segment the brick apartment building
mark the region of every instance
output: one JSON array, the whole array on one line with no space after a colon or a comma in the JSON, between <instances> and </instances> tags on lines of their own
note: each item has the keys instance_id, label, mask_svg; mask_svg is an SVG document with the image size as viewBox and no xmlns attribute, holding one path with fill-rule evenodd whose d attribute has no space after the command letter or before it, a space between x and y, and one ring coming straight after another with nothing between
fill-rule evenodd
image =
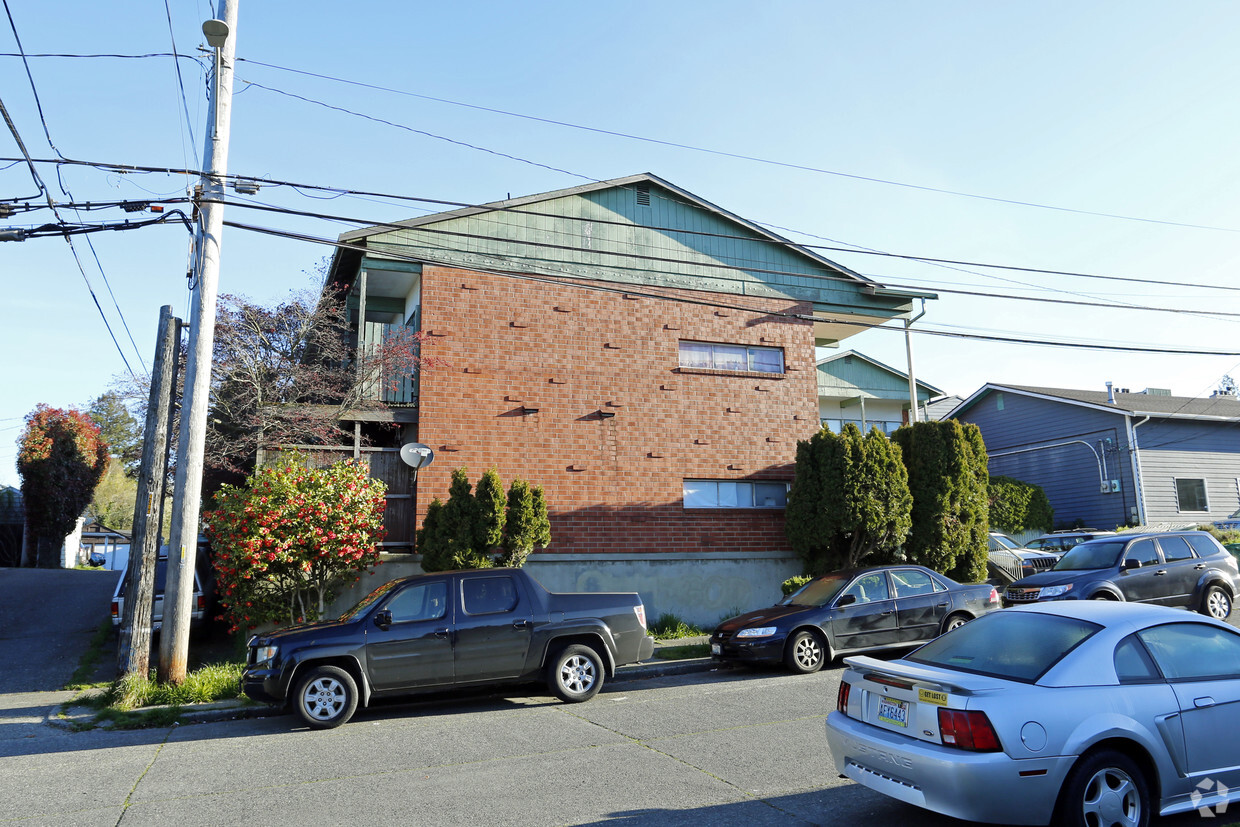
<instances>
[{"instance_id":1,"label":"brick apartment building","mask_svg":"<svg viewBox=\"0 0 1240 827\"><path fill-rule=\"evenodd\" d=\"M405 551L432 498L446 499L452 470L464 466L473 482L494 466L506 486L517 476L545 488L554 539L529 560L530 571L552 590L640 590L654 616L666 610L707 625L728 611L769 604L783 579L801 570L783 534L783 506L798 443L820 427L815 346L830 346L873 325L909 316L915 301L934 296L889 290L648 173L344 234L328 282L346 287L363 343L384 335L384 326L413 326L425 334L424 353L438 365L397 390L382 388L388 411L358 415L358 433L377 419L397 424L399 437L371 457L392 486L388 525L393 552ZM436 461L413 477L395 463L394 448L413 441L433 448Z\"/></svg>"}]
</instances>

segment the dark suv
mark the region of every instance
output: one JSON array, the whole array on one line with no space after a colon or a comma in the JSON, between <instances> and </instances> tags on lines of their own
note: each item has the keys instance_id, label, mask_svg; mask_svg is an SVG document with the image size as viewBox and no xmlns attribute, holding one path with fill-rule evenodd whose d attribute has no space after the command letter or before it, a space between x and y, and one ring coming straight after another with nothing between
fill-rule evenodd
<instances>
[{"instance_id":1,"label":"dark suv","mask_svg":"<svg viewBox=\"0 0 1240 827\"><path fill-rule=\"evenodd\" d=\"M1067 551L1051 570L1023 578L1011 584L1004 593L1004 604L1009 606L1050 600L1095 599L1123 600L1182 607L1224 620L1230 615L1240 576L1236 560L1209 533L1198 531L1127 533L1107 536L1084 542Z\"/></svg>"}]
</instances>

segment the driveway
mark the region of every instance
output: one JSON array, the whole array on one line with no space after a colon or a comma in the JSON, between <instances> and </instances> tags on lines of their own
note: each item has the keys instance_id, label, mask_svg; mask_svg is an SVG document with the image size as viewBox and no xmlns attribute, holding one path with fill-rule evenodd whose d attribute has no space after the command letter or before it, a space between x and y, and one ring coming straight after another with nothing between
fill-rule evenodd
<instances>
[{"instance_id":1,"label":"driveway","mask_svg":"<svg viewBox=\"0 0 1240 827\"><path fill-rule=\"evenodd\" d=\"M26 735L25 726L41 724L50 707L70 699L74 694L63 690L100 625L108 616L110 600L120 572L0 568L0 665L0 725L0 739ZM112 677L115 663L103 663L94 679Z\"/></svg>"}]
</instances>

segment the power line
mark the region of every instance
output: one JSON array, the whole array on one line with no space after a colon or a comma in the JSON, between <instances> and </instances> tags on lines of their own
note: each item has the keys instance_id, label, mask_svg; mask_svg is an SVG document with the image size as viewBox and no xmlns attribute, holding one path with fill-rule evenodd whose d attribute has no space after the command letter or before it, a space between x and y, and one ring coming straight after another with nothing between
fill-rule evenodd
<instances>
[{"instance_id":1,"label":"power line","mask_svg":"<svg viewBox=\"0 0 1240 827\"><path fill-rule=\"evenodd\" d=\"M903 329L879 326L844 318L824 317L758 308L736 304L655 293L640 288L586 284L576 281L587 277L549 273L532 274L527 271L471 266L472 271L530 281L624 295L631 295L664 301L754 313L794 320L845 325L901 333ZM915 328L910 331L915 334L1023 345L1154 354L1204 356L1240 356L1240 351L1225 351L1200 348L1157 348L1148 346L1079 341L1075 342L967 333L943 329ZM227 227L293 240L364 252L372 251L364 245L232 221L224 221ZM437 264L432 259L384 250L384 255L399 260L425 264ZM521 261L522 266L529 266L529 261Z\"/></svg>"},{"instance_id":2,"label":"power line","mask_svg":"<svg viewBox=\"0 0 1240 827\"><path fill-rule=\"evenodd\" d=\"M1240 318L1240 313L1147 306L1125 303L1121 305L1031 296L1023 296L935 287L937 292L976 297L1111 309L1127 309L1151 312L1162 312L1223 318ZM740 264L696 261L665 256L648 255L627 250L608 250L596 247L591 250L602 255L637 259L659 263L696 266L712 269L761 273L769 275L804 276L806 273ZM231 206L295 216L398 229L411 229L398 223L372 223L365 219L230 200L225 203ZM571 251L579 251L582 246L527 240L514 241L502 237L424 227L416 227L417 232L486 241L505 241L526 247ZM817 275L818 278L855 284L856 280L850 277ZM897 283L886 282L884 286L900 289L913 289Z\"/></svg>"},{"instance_id":3,"label":"power line","mask_svg":"<svg viewBox=\"0 0 1240 827\"><path fill-rule=\"evenodd\" d=\"M812 166L781 161L745 154L697 146L525 114L371 84L249 59L241 58L245 62L277 70L370 89L556 126L604 135L790 169L915 190L1005 204L1076 214L1177 227L1233 233L1240 232L1240 228L1233 228L1173 221L1051 205L1023 200L991 196L849 173Z\"/></svg>"},{"instance_id":4,"label":"power line","mask_svg":"<svg viewBox=\"0 0 1240 827\"><path fill-rule=\"evenodd\" d=\"M52 140L35 83L28 62L24 57L24 49L9 7L8 0L2 0L14 38L20 52L42 126L49 145L55 153L63 159L64 157ZM107 330L123 362L133 378L138 379L125 355L89 281L77 250L72 241L68 232L64 232L63 236L71 251L73 258ZM138 349L113 293L105 272L92 245L87 239L93 255L131 343L138 354ZM36 180L52 211L60 225L64 223L50 193L36 173ZM61 167L57 166L58 181L62 190L72 200L73 196L65 186L59 175ZM16 138L17 134L14 126L13 132ZM31 168L34 173L33 163Z\"/></svg>"},{"instance_id":5,"label":"power line","mask_svg":"<svg viewBox=\"0 0 1240 827\"><path fill-rule=\"evenodd\" d=\"M652 225L641 225L652 230L689 236L750 241L769 245L820 251L884 257L925 263L987 268L1027 273L1162 286L1240 292L1240 285L1182 282L1033 267L889 252L847 246L799 243L779 238L766 238ZM630 222L600 218L569 216L515 207L448 200L264 178L232 173L225 177L229 180L258 180L267 185L337 193L343 195L389 199L394 201L422 203L454 208L476 209L492 212L505 212L570 221L586 221L603 225L632 226ZM88 166L120 173L134 172L148 174L201 175L201 171L172 167L149 166L69 159L34 159L34 163ZM775 229L821 238L808 232L767 224ZM365 221L376 226L385 226L382 222ZM20 159L0 158L0 162Z\"/></svg>"}]
</instances>

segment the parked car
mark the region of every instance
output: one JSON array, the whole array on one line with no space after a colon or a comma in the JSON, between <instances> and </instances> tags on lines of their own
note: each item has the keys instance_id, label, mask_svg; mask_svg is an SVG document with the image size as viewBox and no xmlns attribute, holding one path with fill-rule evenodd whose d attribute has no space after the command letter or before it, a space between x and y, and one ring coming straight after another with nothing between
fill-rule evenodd
<instances>
[{"instance_id":1,"label":"parked car","mask_svg":"<svg viewBox=\"0 0 1240 827\"><path fill-rule=\"evenodd\" d=\"M165 548L156 561L154 577L154 592L152 610L152 632L159 632L162 626L163 602L168 566L168 561ZM194 593L191 600L191 631L199 632L203 630L210 615L208 609L208 597L204 590L203 582L198 571L194 572ZM128 562L122 571L111 601L111 619L114 627L120 625L124 610L126 577Z\"/></svg>"},{"instance_id":2,"label":"parked car","mask_svg":"<svg viewBox=\"0 0 1240 827\"><path fill-rule=\"evenodd\" d=\"M1059 531L1043 535L1032 540L1025 544L1025 548L1036 551L1061 554L1083 542L1103 536L1113 536L1116 532L1091 529L1083 529L1081 530Z\"/></svg>"},{"instance_id":3,"label":"parked car","mask_svg":"<svg viewBox=\"0 0 1240 827\"><path fill-rule=\"evenodd\" d=\"M1213 525L1218 529L1227 530L1235 530L1240 529L1240 510L1237 510L1225 519L1214 521Z\"/></svg>"},{"instance_id":4,"label":"parked car","mask_svg":"<svg viewBox=\"0 0 1240 827\"><path fill-rule=\"evenodd\" d=\"M1087 541L1069 550L1050 571L1035 574L1012 583L1004 592L1005 606L1052 600L1104 599L1154 603L1196 610L1224 620L1230 615L1240 577L1237 561L1207 531L1128 533Z\"/></svg>"},{"instance_id":5,"label":"parked car","mask_svg":"<svg viewBox=\"0 0 1240 827\"><path fill-rule=\"evenodd\" d=\"M1213 808L1240 799L1240 741L1226 736L1240 726L1240 632L1219 621L1155 606L1093 602L1040 604L992 613L923 646L902 659L887 662L867 657L848 657L834 710L826 720L827 741L838 771L861 785L910 804L967 821L1028 825L1148 825L1150 818Z\"/></svg>"},{"instance_id":6,"label":"parked car","mask_svg":"<svg viewBox=\"0 0 1240 827\"><path fill-rule=\"evenodd\" d=\"M1001 606L997 590L989 584L963 585L921 566L901 565L835 572L815 579L774 606L743 614L721 622L710 637L712 657L723 661L782 664L794 672L811 674L838 655L855 651L913 646Z\"/></svg>"},{"instance_id":7,"label":"parked car","mask_svg":"<svg viewBox=\"0 0 1240 827\"><path fill-rule=\"evenodd\" d=\"M550 594L523 569L486 569L418 575L383 583L337 620L296 626L252 637L241 687L250 698L274 704L290 703L300 718L313 728L333 728L349 720L358 706L367 706L376 699L458 687L543 680L563 702L582 702L593 697L618 666L651 657L655 641L647 635L644 603L637 593Z\"/></svg>"},{"instance_id":8,"label":"parked car","mask_svg":"<svg viewBox=\"0 0 1240 827\"><path fill-rule=\"evenodd\" d=\"M1014 539L1000 532L990 532L988 543L988 559L987 563L988 575L992 583L1003 585L1026 576L1051 568L1058 559L1061 554L1036 551L1022 548Z\"/></svg>"}]
</instances>

